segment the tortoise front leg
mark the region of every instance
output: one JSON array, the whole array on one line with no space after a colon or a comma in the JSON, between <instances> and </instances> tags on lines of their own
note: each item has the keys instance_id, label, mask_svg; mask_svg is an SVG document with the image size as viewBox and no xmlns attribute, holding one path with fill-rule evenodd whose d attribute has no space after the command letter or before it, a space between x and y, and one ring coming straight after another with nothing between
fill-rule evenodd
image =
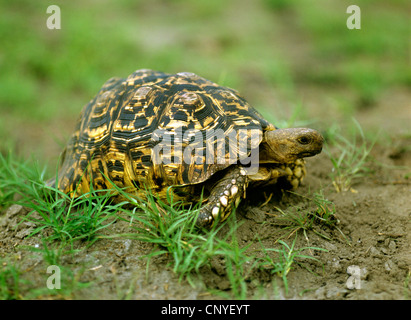
<instances>
[{"instance_id":1,"label":"tortoise front leg","mask_svg":"<svg viewBox=\"0 0 411 320\"><path fill-rule=\"evenodd\" d=\"M248 178L244 169L240 166L234 166L229 168L225 175L212 187L207 203L201 208L196 223L197 226L202 227L211 228L214 222L219 218L219 221L224 221L231 213L233 209L237 207L244 193L248 183Z\"/></svg>"}]
</instances>

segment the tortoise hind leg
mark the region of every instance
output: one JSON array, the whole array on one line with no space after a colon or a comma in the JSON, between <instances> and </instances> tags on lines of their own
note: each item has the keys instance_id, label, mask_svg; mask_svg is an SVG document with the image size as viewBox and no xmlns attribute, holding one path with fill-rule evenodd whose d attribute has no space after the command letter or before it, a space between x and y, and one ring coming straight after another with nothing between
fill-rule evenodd
<instances>
[{"instance_id":1,"label":"tortoise hind leg","mask_svg":"<svg viewBox=\"0 0 411 320\"><path fill-rule=\"evenodd\" d=\"M201 207L199 215L196 222L197 226L202 227L211 228L215 221L219 219L223 221L231 214L233 207L236 208L245 192L248 182L248 178L244 169L240 166L234 166L229 168L225 174L210 190L210 195L205 205Z\"/></svg>"}]
</instances>

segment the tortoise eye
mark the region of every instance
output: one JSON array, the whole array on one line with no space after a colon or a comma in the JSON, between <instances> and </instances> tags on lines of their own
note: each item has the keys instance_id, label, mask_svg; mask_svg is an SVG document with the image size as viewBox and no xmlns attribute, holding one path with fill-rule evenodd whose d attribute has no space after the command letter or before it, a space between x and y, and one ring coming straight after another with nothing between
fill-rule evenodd
<instances>
[{"instance_id":1,"label":"tortoise eye","mask_svg":"<svg viewBox=\"0 0 411 320\"><path fill-rule=\"evenodd\" d=\"M309 137L305 136L298 138L297 142L298 141L301 144L305 145L310 143L311 141L311 139Z\"/></svg>"}]
</instances>

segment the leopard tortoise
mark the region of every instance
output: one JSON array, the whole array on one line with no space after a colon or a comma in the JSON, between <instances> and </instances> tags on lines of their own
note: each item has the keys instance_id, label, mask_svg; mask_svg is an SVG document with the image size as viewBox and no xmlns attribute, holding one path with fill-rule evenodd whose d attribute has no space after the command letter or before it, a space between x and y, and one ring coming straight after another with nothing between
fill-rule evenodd
<instances>
[{"instance_id":1,"label":"leopard tortoise","mask_svg":"<svg viewBox=\"0 0 411 320\"><path fill-rule=\"evenodd\" d=\"M237 91L217 84L191 73L185 72L170 74L144 69L136 71L126 78L112 78L106 82L95 97L83 109L74 132L62 154L58 178L50 180L49 185L57 188L73 197L89 192L91 185L95 190L112 188L114 184L130 194L142 198L148 190L165 200L170 189L175 199L190 203L204 199L196 223L199 227L211 227L215 221L226 219L244 196L246 188L283 183L284 188L298 188L306 173L303 157L313 156L321 152L323 143L322 135L313 129L303 128L279 129L262 117ZM119 201L119 195L113 197L114 201Z\"/></svg>"}]
</instances>

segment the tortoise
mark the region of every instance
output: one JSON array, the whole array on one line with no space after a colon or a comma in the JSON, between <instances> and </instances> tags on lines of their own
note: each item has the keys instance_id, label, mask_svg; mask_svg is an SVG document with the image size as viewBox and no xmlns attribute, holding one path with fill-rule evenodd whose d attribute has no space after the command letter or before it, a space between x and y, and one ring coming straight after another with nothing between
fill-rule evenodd
<instances>
[{"instance_id":1,"label":"tortoise","mask_svg":"<svg viewBox=\"0 0 411 320\"><path fill-rule=\"evenodd\" d=\"M108 190L115 185L126 190L131 196L144 197L147 191L157 195L159 199L167 199L168 192L172 192L174 198L188 203L203 200L196 222L199 227L209 228L217 221L224 221L245 195L246 188L281 184L282 188L295 189L300 185L306 173L304 158L316 155L322 151L323 139L318 131L307 128L278 128L269 122L234 89L220 86L193 73L185 72L170 74L141 68L126 78L111 78L103 86L98 93L82 110L75 130L61 156L61 160L57 179L50 180L49 184L74 197L89 192L92 186L95 190ZM121 201L121 196L117 193L113 201Z\"/></svg>"}]
</instances>

